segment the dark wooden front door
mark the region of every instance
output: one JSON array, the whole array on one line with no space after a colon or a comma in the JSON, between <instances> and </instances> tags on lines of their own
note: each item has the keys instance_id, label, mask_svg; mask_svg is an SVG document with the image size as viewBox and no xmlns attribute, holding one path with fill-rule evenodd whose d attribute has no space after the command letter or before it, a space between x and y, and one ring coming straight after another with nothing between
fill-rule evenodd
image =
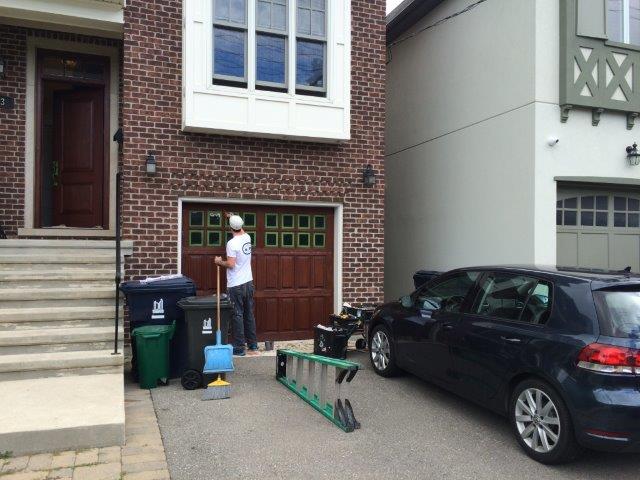
<instances>
[{"instance_id":1,"label":"dark wooden front door","mask_svg":"<svg viewBox=\"0 0 640 480\"><path fill-rule=\"evenodd\" d=\"M199 294L215 294L216 271L213 260L216 255L225 255L225 245L230 233L223 219L225 210L241 214L245 220L245 230L252 236L253 244L252 266L255 288L255 312L259 339L285 340L311 338L316 324L327 322L329 314L333 312L334 290L333 280L334 242L334 214L332 209L282 206L185 204L183 211L182 238L182 273L196 281ZM222 287L226 290L226 273L222 271Z\"/></svg>"},{"instance_id":2,"label":"dark wooden front door","mask_svg":"<svg viewBox=\"0 0 640 480\"><path fill-rule=\"evenodd\" d=\"M104 87L88 87L78 90L57 92L54 99L53 168L53 208L52 217L53 225L64 225L70 227L102 227L104 223L105 146L104 131Z\"/></svg>"}]
</instances>

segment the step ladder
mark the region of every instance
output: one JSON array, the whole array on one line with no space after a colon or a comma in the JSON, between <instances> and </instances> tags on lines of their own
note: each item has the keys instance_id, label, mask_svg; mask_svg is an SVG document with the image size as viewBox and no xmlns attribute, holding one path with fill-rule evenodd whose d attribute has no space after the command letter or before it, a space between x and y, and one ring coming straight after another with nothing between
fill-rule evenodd
<instances>
[{"instance_id":1,"label":"step ladder","mask_svg":"<svg viewBox=\"0 0 640 480\"><path fill-rule=\"evenodd\" d=\"M355 418L350 400L346 398L347 387L353 379L360 367L357 363L286 349L278 349L277 354L276 379L344 431L351 432L361 426ZM334 382L334 389L330 393L328 383L330 366L335 369Z\"/></svg>"}]
</instances>

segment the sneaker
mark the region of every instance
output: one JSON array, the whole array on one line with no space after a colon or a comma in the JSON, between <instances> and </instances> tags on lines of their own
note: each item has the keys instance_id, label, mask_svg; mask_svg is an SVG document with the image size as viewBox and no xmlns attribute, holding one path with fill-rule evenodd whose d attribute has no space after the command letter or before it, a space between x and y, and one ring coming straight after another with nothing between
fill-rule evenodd
<instances>
[{"instance_id":1,"label":"sneaker","mask_svg":"<svg viewBox=\"0 0 640 480\"><path fill-rule=\"evenodd\" d=\"M248 345L249 350L252 351L258 351L258 344L256 343L252 343Z\"/></svg>"},{"instance_id":2,"label":"sneaker","mask_svg":"<svg viewBox=\"0 0 640 480\"><path fill-rule=\"evenodd\" d=\"M235 356L239 356L241 357L246 355L245 349L243 347L242 349L238 348L239 349L234 348L233 351L233 355Z\"/></svg>"}]
</instances>

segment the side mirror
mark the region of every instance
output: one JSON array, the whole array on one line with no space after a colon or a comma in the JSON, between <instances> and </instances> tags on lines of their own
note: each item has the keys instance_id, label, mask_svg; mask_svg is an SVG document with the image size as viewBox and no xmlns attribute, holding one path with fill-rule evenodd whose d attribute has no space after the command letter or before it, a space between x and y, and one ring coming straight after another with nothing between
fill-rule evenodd
<instances>
[{"instance_id":1,"label":"side mirror","mask_svg":"<svg viewBox=\"0 0 640 480\"><path fill-rule=\"evenodd\" d=\"M408 295L401 297L400 301L402 306L405 308L410 308L413 306L413 302L410 296Z\"/></svg>"}]
</instances>

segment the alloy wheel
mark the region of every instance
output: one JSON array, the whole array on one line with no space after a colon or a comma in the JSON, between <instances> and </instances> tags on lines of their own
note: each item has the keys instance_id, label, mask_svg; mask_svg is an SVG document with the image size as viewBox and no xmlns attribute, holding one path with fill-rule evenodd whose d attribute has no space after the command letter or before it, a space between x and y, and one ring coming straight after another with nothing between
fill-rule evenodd
<instances>
[{"instance_id":1,"label":"alloy wheel","mask_svg":"<svg viewBox=\"0 0 640 480\"><path fill-rule=\"evenodd\" d=\"M516 427L522 439L527 446L538 453L547 453L553 450L559 442L561 432L560 420L557 407L545 392L536 388L527 388L521 392L517 399L514 412Z\"/></svg>"},{"instance_id":2,"label":"alloy wheel","mask_svg":"<svg viewBox=\"0 0 640 480\"><path fill-rule=\"evenodd\" d=\"M379 329L374 335L371 344L371 358L376 368L380 371L384 371L389 364L391 354L389 340L385 332Z\"/></svg>"}]
</instances>

